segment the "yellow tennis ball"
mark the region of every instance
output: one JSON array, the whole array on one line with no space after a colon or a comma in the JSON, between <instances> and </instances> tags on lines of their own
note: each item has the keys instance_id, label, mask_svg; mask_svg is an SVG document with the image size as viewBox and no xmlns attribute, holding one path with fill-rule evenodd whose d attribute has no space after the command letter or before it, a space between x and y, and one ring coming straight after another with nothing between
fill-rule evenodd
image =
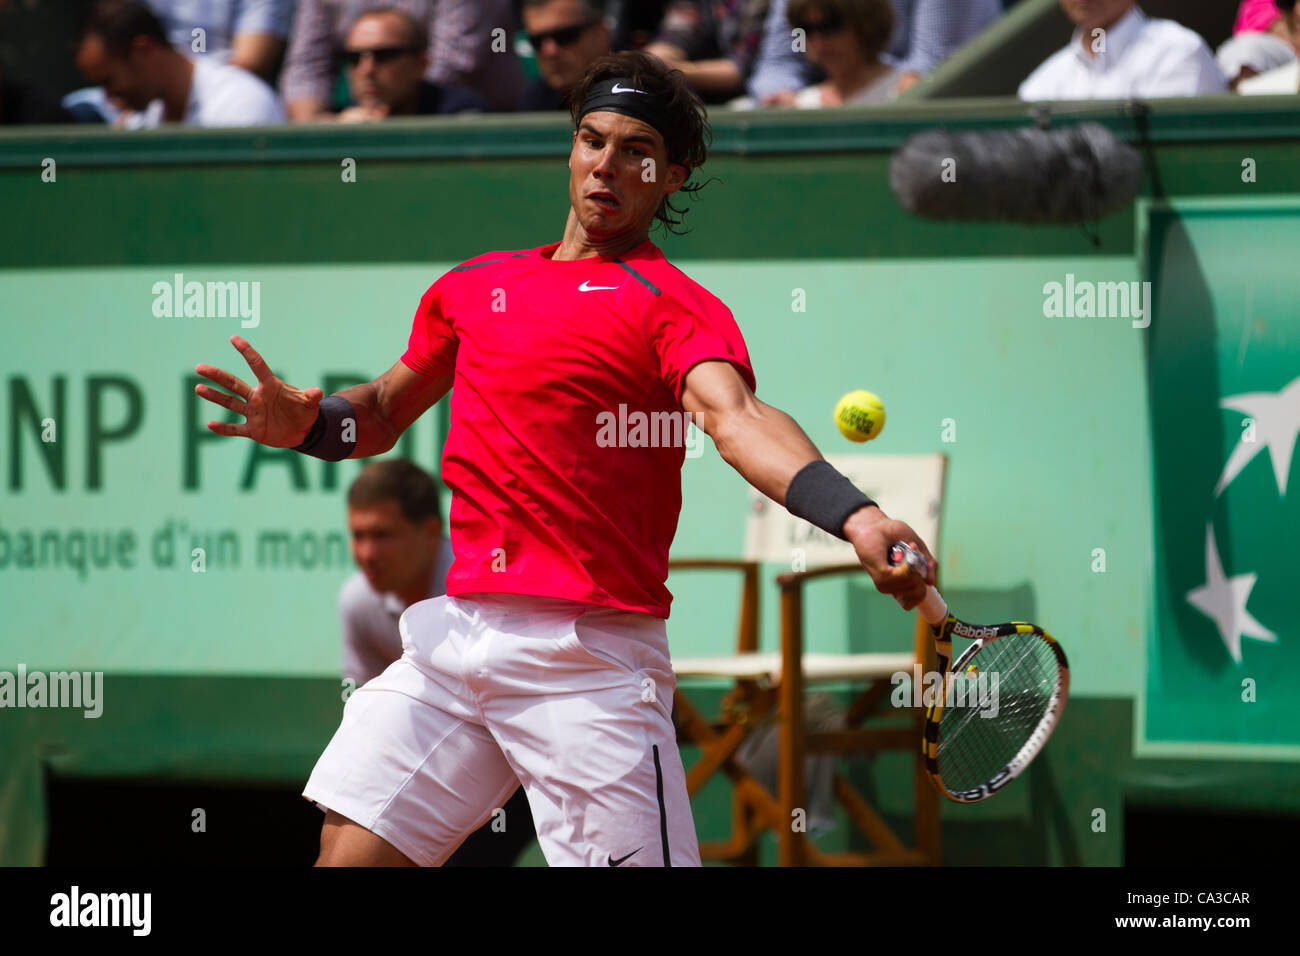
<instances>
[{"instance_id":1,"label":"yellow tennis ball","mask_svg":"<svg viewBox=\"0 0 1300 956\"><path fill-rule=\"evenodd\" d=\"M855 390L844 395L835 406L834 418L840 432L847 438L855 442L864 442L876 438L883 428L885 421L885 412L880 398L872 392L861 390Z\"/></svg>"}]
</instances>

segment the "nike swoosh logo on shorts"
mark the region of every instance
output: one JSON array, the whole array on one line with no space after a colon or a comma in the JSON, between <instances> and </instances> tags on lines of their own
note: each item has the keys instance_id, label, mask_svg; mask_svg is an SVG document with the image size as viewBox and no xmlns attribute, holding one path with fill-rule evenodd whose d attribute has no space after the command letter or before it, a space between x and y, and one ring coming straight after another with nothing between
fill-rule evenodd
<instances>
[{"instance_id":1,"label":"nike swoosh logo on shorts","mask_svg":"<svg viewBox=\"0 0 1300 956\"><path fill-rule=\"evenodd\" d=\"M636 853L643 847L640 847L621 858L616 859L611 856L608 859L608 866L619 866Z\"/></svg>"},{"instance_id":2,"label":"nike swoosh logo on shorts","mask_svg":"<svg viewBox=\"0 0 1300 956\"><path fill-rule=\"evenodd\" d=\"M611 89L611 93L628 93L626 92L643 94L647 92L633 88L623 87L616 83Z\"/></svg>"},{"instance_id":3,"label":"nike swoosh logo on shorts","mask_svg":"<svg viewBox=\"0 0 1300 956\"><path fill-rule=\"evenodd\" d=\"M619 288L614 286L589 286L588 284L589 280L585 280L579 287L579 291L613 290Z\"/></svg>"}]
</instances>

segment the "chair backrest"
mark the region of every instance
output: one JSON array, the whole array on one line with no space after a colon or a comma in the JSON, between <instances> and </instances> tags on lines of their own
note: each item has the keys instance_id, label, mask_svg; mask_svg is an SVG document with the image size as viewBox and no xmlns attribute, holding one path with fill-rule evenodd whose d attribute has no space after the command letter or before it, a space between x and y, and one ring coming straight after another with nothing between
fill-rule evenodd
<instances>
[{"instance_id":1,"label":"chair backrest","mask_svg":"<svg viewBox=\"0 0 1300 956\"><path fill-rule=\"evenodd\" d=\"M880 506L889 517L906 522L919 534L934 553L938 554L938 535L947 459L944 453L919 455L876 455L862 454L828 455L826 459ZM751 504L746 532L745 556L747 560L787 564L802 558L802 570L831 565L855 563L858 559L852 545L796 517L751 487Z\"/></svg>"}]
</instances>

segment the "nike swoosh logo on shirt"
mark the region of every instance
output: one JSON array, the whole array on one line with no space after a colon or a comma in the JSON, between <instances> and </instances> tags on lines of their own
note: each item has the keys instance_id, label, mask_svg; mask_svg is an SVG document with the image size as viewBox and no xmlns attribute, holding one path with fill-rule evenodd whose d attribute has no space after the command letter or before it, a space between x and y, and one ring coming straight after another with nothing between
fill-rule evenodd
<instances>
[{"instance_id":1,"label":"nike swoosh logo on shirt","mask_svg":"<svg viewBox=\"0 0 1300 956\"><path fill-rule=\"evenodd\" d=\"M640 847L621 858L616 859L612 857L608 857L608 866L619 866L637 852L644 847Z\"/></svg>"},{"instance_id":2,"label":"nike swoosh logo on shirt","mask_svg":"<svg viewBox=\"0 0 1300 956\"><path fill-rule=\"evenodd\" d=\"M628 93L626 92L643 94L647 92L633 88L622 87L621 85L616 83L611 89L611 93Z\"/></svg>"},{"instance_id":3,"label":"nike swoosh logo on shirt","mask_svg":"<svg viewBox=\"0 0 1300 956\"><path fill-rule=\"evenodd\" d=\"M579 287L579 291L613 290L619 288L614 286L589 286L588 284L589 280L585 280Z\"/></svg>"}]
</instances>

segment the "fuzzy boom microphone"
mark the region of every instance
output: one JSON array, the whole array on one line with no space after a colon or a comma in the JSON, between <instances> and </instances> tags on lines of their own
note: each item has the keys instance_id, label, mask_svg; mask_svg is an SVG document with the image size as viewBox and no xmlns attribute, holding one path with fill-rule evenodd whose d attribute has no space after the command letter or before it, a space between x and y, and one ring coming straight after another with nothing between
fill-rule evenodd
<instances>
[{"instance_id":1,"label":"fuzzy boom microphone","mask_svg":"<svg viewBox=\"0 0 1300 956\"><path fill-rule=\"evenodd\" d=\"M1142 160L1137 150L1119 141L1106 127L1096 123L1083 123L1065 128L955 133L935 129L910 136L893 154L889 181L902 206L916 215L932 219L997 220L1034 224L1091 222L1135 199L1142 182Z\"/></svg>"}]
</instances>

